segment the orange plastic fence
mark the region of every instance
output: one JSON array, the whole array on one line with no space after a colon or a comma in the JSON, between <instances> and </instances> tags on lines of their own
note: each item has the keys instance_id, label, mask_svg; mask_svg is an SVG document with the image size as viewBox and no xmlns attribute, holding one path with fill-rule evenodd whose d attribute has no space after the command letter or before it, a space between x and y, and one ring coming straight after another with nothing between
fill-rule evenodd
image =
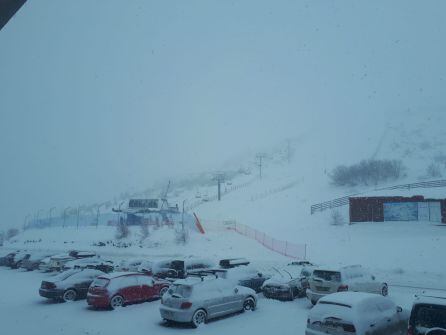
<instances>
[{"instance_id":1,"label":"orange plastic fence","mask_svg":"<svg viewBox=\"0 0 446 335\"><path fill-rule=\"evenodd\" d=\"M231 230L249 238L255 240L270 250L280 254L294 259L305 260L307 256L307 248L306 244L298 244L286 241L276 239L263 232L246 225L238 223L234 221L224 221L202 220L203 223L207 230Z\"/></svg>"},{"instance_id":2,"label":"orange plastic fence","mask_svg":"<svg viewBox=\"0 0 446 335\"><path fill-rule=\"evenodd\" d=\"M193 213L193 214L195 218L197 228L200 232L201 234L205 234L205 232L203 226L201 224L199 219L195 213Z\"/></svg>"}]
</instances>

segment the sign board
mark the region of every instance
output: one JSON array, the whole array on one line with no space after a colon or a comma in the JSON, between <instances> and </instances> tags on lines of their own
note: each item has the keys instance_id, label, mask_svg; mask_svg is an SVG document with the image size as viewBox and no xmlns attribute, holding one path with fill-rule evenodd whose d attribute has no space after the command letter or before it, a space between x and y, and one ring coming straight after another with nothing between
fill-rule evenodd
<instances>
[{"instance_id":1,"label":"sign board","mask_svg":"<svg viewBox=\"0 0 446 335\"><path fill-rule=\"evenodd\" d=\"M129 208L134 209L158 209L159 207L159 199L130 199L129 202Z\"/></svg>"}]
</instances>

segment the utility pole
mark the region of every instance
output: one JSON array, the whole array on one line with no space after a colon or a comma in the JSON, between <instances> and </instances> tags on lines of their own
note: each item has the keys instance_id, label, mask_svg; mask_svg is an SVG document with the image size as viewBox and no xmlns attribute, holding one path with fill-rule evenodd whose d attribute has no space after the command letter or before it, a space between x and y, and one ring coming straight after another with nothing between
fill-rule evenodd
<instances>
[{"instance_id":1,"label":"utility pole","mask_svg":"<svg viewBox=\"0 0 446 335\"><path fill-rule=\"evenodd\" d=\"M71 209L71 207L68 207L64 209L63 214L63 229L65 226L66 218L67 214L66 216L66 211L69 209Z\"/></svg>"},{"instance_id":2,"label":"utility pole","mask_svg":"<svg viewBox=\"0 0 446 335\"><path fill-rule=\"evenodd\" d=\"M259 168L259 174L261 180L262 178L262 173L263 159L264 159L266 155L261 153L260 153L256 155L256 164Z\"/></svg>"},{"instance_id":3,"label":"utility pole","mask_svg":"<svg viewBox=\"0 0 446 335\"><path fill-rule=\"evenodd\" d=\"M221 183L224 182L225 178L225 177L224 173L217 173L216 175L215 173L213 180L217 181L218 191L218 201L222 200L221 199Z\"/></svg>"},{"instance_id":4,"label":"utility pole","mask_svg":"<svg viewBox=\"0 0 446 335\"><path fill-rule=\"evenodd\" d=\"M28 222L27 224L28 219L31 215L29 214L25 216L24 221L24 230L28 228L27 225L28 227Z\"/></svg>"},{"instance_id":5,"label":"utility pole","mask_svg":"<svg viewBox=\"0 0 446 335\"><path fill-rule=\"evenodd\" d=\"M107 203L103 203L99 205L98 205L97 209L96 222L96 228L98 228L99 220L100 211L100 207L101 207Z\"/></svg>"},{"instance_id":6,"label":"utility pole","mask_svg":"<svg viewBox=\"0 0 446 335\"><path fill-rule=\"evenodd\" d=\"M37 212L36 219L36 224L40 226L39 221L40 223L39 216L41 211L44 211L41 209Z\"/></svg>"},{"instance_id":7,"label":"utility pole","mask_svg":"<svg viewBox=\"0 0 446 335\"><path fill-rule=\"evenodd\" d=\"M78 206L77 211L77 219L76 224L77 222L76 227L78 231L79 228L79 222L80 208L82 206Z\"/></svg>"},{"instance_id":8,"label":"utility pole","mask_svg":"<svg viewBox=\"0 0 446 335\"><path fill-rule=\"evenodd\" d=\"M181 218L182 232L183 243L186 243L186 239L184 225L184 205L186 201L186 199L184 199L182 203L182 214Z\"/></svg>"},{"instance_id":9,"label":"utility pole","mask_svg":"<svg viewBox=\"0 0 446 335\"><path fill-rule=\"evenodd\" d=\"M53 207L49 209L49 213L48 224L51 228L52 215L52 211L56 209L56 207Z\"/></svg>"}]
</instances>

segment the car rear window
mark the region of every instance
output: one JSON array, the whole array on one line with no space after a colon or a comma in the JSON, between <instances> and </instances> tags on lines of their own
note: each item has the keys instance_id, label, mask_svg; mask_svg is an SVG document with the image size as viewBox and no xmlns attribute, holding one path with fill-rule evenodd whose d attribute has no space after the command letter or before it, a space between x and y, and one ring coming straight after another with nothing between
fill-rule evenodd
<instances>
[{"instance_id":1,"label":"car rear window","mask_svg":"<svg viewBox=\"0 0 446 335\"><path fill-rule=\"evenodd\" d=\"M318 302L318 304L323 305L332 305L348 308L353 308L349 305L345 304L336 302L324 301L323 302L322 300Z\"/></svg>"},{"instance_id":2,"label":"car rear window","mask_svg":"<svg viewBox=\"0 0 446 335\"><path fill-rule=\"evenodd\" d=\"M340 272L332 271L316 270L313 272L313 276L316 278L322 279L326 281L331 281L340 282L341 280L341 274Z\"/></svg>"},{"instance_id":3,"label":"car rear window","mask_svg":"<svg viewBox=\"0 0 446 335\"><path fill-rule=\"evenodd\" d=\"M412 313L411 323L415 328L418 332L423 331L427 329L434 328L446 328L446 307L437 305L418 305Z\"/></svg>"},{"instance_id":4,"label":"car rear window","mask_svg":"<svg viewBox=\"0 0 446 335\"><path fill-rule=\"evenodd\" d=\"M92 286L93 287L106 287L108 285L109 281L109 279L103 278L97 278L93 281Z\"/></svg>"},{"instance_id":5,"label":"car rear window","mask_svg":"<svg viewBox=\"0 0 446 335\"><path fill-rule=\"evenodd\" d=\"M174 285L176 284L172 285L170 289L169 288L169 292L173 297L173 295L177 295L184 298L189 298L192 292L192 288L191 286L183 285Z\"/></svg>"},{"instance_id":6,"label":"car rear window","mask_svg":"<svg viewBox=\"0 0 446 335\"><path fill-rule=\"evenodd\" d=\"M69 270L64 272L63 272L55 276L54 276L53 280L56 281L60 281L65 280L70 277L79 272L79 270Z\"/></svg>"}]
</instances>

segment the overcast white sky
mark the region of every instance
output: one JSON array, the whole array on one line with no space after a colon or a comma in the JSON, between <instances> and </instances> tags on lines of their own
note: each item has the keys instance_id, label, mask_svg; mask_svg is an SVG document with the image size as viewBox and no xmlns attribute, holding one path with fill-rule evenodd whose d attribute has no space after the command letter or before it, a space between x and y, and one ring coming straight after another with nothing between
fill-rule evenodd
<instances>
[{"instance_id":1,"label":"overcast white sky","mask_svg":"<svg viewBox=\"0 0 446 335\"><path fill-rule=\"evenodd\" d=\"M217 168L224 162L241 152L258 150L308 129L324 134L324 127L337 128L344 133L360 124L378 128L389 115L406 109L442 106L445 95L445 71L446 1L360 1L356 0L320 1L243 1L29 0L0 33L0 202L2 210L0 228L23 224L24 216L41 208L59 207L104 200L129 189L145 189L154 179Z\"/></svg>"}]
</instances>

